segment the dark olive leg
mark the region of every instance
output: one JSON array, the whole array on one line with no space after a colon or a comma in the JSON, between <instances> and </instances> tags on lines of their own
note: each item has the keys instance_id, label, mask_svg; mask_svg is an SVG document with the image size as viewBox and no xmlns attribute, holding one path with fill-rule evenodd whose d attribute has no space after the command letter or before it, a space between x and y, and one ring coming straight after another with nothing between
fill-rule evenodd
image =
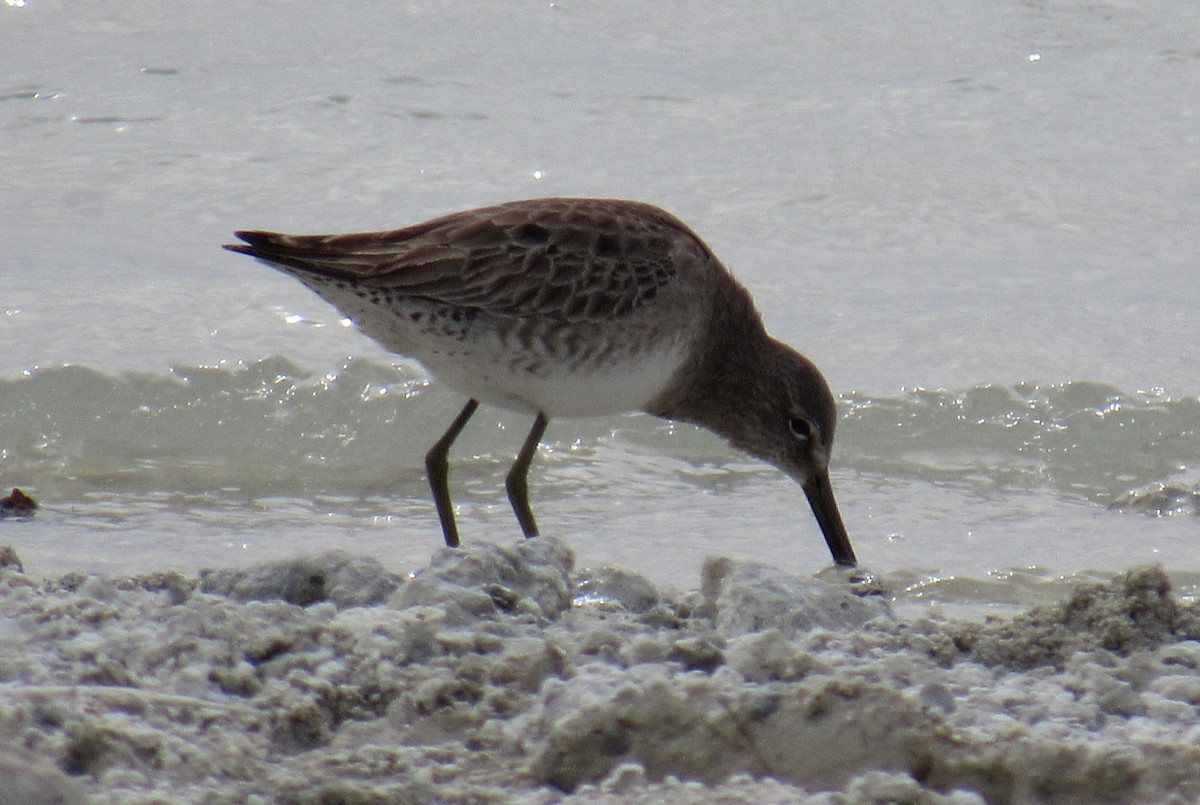
<instances>
[{"instance_id":1,"label":"dark olive leg","mask_svg":"<svg viewBox=\"0 0 1200 805\"><path fill-rule=\"evenodd\" d=\"M524 534L527 538L538 536L539 532L528 499L528 472L541 438L546 430L548 418L539 412L506 478L506 487L511 504Z\"/></svg>"},{"instance_id":2,"label":"dark olive leg","mask_svg":"<svg viewBox=\"0 0 1200 805\"><path fill-rule=\"evenodd\" d=\"M426 455L425 461L429 483L440 520L446 544L451 547L458 547L460 543L448 486L448 476L449 472L448 453L452 444L459 435L479 405L478 400L470 399L442 436L432 447Z\"/></svg>"}]
</instances>

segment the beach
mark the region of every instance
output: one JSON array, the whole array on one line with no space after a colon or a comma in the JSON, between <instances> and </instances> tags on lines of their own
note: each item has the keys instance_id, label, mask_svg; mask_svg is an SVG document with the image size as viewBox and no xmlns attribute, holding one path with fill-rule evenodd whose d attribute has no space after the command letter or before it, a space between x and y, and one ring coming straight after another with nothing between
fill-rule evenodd
<instances>
[{"instance_id":1,"label":"beach","mask_svg":"<svg viewBox=\"0 0 1200 805\"><path fill-rule=\"evenodd\" d=\"M1137 568L1104 583L1080 584L1066 599L1005 618L896 617L889 604L886 580L840 570L803 578L750 562L711 558L694 591L670 596L628 569L577 570L567 542L543 539L439 550L415 577L397 578L371 559L337 552L239 570L208 571L192 577L169 571L127 578L74 574L40 580L10 567L0 570L0 598L5 648L0 664L0 755L8 784L0 803L247 803L988 802L1187 802L1200 790L1196 708L1200 703L1200 612L1175 597L1161 568Z\"/></svg>"}]
</instances>

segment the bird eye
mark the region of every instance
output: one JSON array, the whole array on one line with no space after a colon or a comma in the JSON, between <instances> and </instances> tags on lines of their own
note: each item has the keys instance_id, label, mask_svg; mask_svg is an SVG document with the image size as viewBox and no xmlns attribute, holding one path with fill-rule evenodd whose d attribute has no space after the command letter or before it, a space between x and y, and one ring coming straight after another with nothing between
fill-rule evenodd
<instances>
[{"instance_id":1,"label":"bird eye","mask_svg":"<svg viewBox=\"0 0 1200 805\"><path fill-rule=\"evenodd\" d=\"M789 419L789 428L791 432L797 439L804 440L811 438L813 429L812 425L807 419L800 417L793 417Z\"/></svg>"}]
</instances>

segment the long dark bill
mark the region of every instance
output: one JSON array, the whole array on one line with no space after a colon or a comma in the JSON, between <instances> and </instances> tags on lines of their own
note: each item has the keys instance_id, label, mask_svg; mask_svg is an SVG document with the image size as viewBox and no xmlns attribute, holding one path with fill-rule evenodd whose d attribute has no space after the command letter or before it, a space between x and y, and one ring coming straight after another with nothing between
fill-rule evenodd
<instances>
[{"instance_id":1,"label":"long dark bill","mask_svg":"<svg viewBox=\"0 0 1200 805\"><path fill-rule=\"evenodd\" d=\"M808 480L802 487L820 527L836 564L848 567L856 567L857 560L833 493L831 482L827 472L821 472Z\"/></svg>"}]
</instances>

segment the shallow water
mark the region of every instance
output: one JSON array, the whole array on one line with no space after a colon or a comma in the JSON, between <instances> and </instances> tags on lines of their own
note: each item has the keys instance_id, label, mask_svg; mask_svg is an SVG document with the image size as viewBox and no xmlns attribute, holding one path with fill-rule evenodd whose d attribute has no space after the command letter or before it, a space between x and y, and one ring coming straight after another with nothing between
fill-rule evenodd
<instances>
[{"instance_id":1,"label":"shallow water","mask_svg":"<svg viewBox=\"0 0 1200 805\"><path fill-rule=\"evenodd\" d=\"M457 400L416 372L357 359L319 377L280 357L238 367L176 368L173 373L113 375L79 367L45 369L0 382L5 461L44 504L33 520L6 523L6 535L38 573L79 569L127 572L242 564L340 546L378 557L399 572L423 563L440 538L421 458ZM1190 571L1198 505L1187 463L1199 451L1200 403L1159 394L1126 395L1107 385L1081 383L1055 386L981 387L960 392L914 392L892 397L847 395L834 480L866 569L906 581L898 588L926 598L934 588L960 590L961 604L1022 603L1023 583L1162 560L1173 570ZM829 562L822 539L795 485L695 428L634 415L556 423L531 477L543 528L571 539L585 564L636 567L658 582L688 587L709 555L764 557L791 571L815 571ZM452 477L465 539L503 539L517 531L503 493L503 477L527 419L488 411L468 431ZM1162 487L1182 492L1174 497L1151 494ZM977 585L946 583L966 577Z\"/></svg>"},{"instance_id":2,"label":"shallow water","mask_svg":"<svg viewBox=\"0 0 1200 805\"><path fill-rule=\"evenodd\" d=\"M80 8L49 2L8 2L0 11L0 199L5 283L0 303L0 476L43 501L35 521L3 524L33 572L233 565L339 545L379 557L399 572L422 564L439 541L418 458L460 402L338 321L336 314L298 284L218 248L239 226L331 232L403 225L430 215L512 197L563 194L651 199L686 218L755 292L771 330L817 360L844 401L833 479L860 557L869 570L911 580L912 590L958 589L965 605L1021 599L1029 583L1156 560L1183 574L1200 566L1194 505L1200 288L1193 280L1200 205L1195 108L1200 67L1190 2L982 3L909 9L767 4L748 14L716 4L656 7L543 3L521 9L371 2L338 13L282 1L164 10L145 2ZM571 539L586 564L625 564L666 583L691 586L708 554L756 557L799 572L823 567L828 555L796 487L699 432L639 417L553 422L534 472L534 503L546 531ZM528 424L522 418L490 411L467 433L455 463L455 494L467 539L502 538L516 529L500 492L503 469ZM1131 489L1156 494L1155 483L1174 486L1148 503L1112 507Z\"/></svg>"}]
</instances>

